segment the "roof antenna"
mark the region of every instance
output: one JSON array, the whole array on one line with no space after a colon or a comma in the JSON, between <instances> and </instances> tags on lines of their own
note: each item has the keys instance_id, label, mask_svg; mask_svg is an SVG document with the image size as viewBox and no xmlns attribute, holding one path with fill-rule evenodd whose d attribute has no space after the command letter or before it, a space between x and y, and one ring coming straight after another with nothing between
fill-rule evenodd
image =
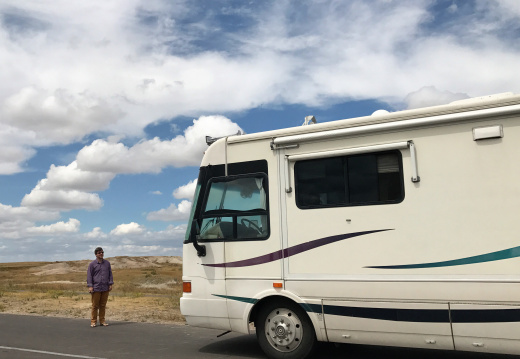
<instances>
[{"instance_id":1,"label":"roof antenna","mask_svg":"<svg viewBox=\"0 0 520 359\"><path fill-rule=\"evenodd\" d=\"M317 122L316 118L315 117L311 115L312 116L306 116L305 119L304 123L301 125L304 126L311 124L316 124Z\"/></svg>"}]
</instances>

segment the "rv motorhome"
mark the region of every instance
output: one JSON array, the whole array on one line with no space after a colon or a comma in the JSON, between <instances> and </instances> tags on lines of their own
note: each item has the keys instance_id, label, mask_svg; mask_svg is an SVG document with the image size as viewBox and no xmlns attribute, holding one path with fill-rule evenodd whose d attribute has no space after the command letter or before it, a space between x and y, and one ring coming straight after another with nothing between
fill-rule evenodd
<instances>
[{"instance_id":1,"label":"rv motorhome","mask_svg":"<svg viewBox=\"0 0 520 359\"><path fill-rule=\"evenodd\" d=\"M189 325L246 333L256 332L261 347L269 358L305 358L311 354L317 341L499 353L520 354L520 221L520 95L503 94L459 101L446 105L370 116L267 132L218 139L207 149L201 164L190 220L183 250L183 294L180 309Z\"/></svg>"}]
</instances>

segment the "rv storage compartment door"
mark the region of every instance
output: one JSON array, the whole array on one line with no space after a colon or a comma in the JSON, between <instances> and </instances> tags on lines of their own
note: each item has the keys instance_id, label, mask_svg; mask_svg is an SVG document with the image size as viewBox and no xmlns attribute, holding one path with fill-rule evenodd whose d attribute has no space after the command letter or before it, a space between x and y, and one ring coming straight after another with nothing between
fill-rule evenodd
<instances>
[{"instance_id":1,"label":"rv storage compartment door","mask_svg":"<svg viewBox=\"0 0 520 359\"><path fill-rule=\"evenodd\" d=\"M520 351L520 306L492 305L458 304L450 304L453 324L453 331L455 346L457 350L482 352L487 352L509 354L518 354Z\"/></svg>"},{"instance_id":2,"label":"rv storage compartment door","mask_svg":"<svg viewBox=\"0 0 520 359\"><path fill-rule=\"evenodd\" d=\"M434 349L454 350L449 319L449 311L448 304L436 303L371 302L370 302L323 300L325 320L329 341L336 342L390 346L399 346Z\"/></svg>"}]
</instances>

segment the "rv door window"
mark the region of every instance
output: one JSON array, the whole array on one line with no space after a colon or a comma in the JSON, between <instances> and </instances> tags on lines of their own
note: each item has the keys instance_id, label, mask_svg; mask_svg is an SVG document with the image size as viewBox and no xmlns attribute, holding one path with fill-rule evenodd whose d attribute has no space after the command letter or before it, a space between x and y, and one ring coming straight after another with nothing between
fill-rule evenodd
<instances>
[{"instance_id":1,"label":"rv door window","mask_svg":"<svg viewBox=\"0 0 520 359\"><path fill-rule=\"evenodd\" d=\"M333 207L341 206L384 204L401 202L404 198L404 187L401 161L401 155L399 151L376 153L300 161L295 163L296 204L301 208Z\"/></svg>"},{"instance_id":2,"label":"rv door window","mask_svg":"<svg viewBox=\"0 0 520 359\"><path fill-rule=\"evenodd\" d=\"M235 240L258 239L266 239L269 234L267 193L266 189L267 177L263 174L256 174L249 176L236 176L216 178L212 179L208 185L202 217L200 239L205 240Z\"/></svg>"}]
</instances>

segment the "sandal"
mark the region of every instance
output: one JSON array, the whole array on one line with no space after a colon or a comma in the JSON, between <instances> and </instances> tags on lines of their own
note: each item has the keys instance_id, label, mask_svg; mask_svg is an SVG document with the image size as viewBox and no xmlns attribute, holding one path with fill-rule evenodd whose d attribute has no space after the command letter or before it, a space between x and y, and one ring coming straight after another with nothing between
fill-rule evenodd
<instances>
[{"instance_id":1,"label":"sandal","mask_svg":"<svg viewBox=\"0 0 520 359\"><path fill-rule=\"evenodd\" d=\"M109 326L109 324L107 323L102 323L99 325L104 326Z\"/></svg>"},{"instance_id":2,"label":"sandal","mask_svg":"<svg viewBox=\"0 0 520 359\"><path fill-rule=\"evenodd\" d=\"M97 326L95 325L97 324L93 323L90 325L92 329L93 328Z\"/></svg>"}]
</instances>

